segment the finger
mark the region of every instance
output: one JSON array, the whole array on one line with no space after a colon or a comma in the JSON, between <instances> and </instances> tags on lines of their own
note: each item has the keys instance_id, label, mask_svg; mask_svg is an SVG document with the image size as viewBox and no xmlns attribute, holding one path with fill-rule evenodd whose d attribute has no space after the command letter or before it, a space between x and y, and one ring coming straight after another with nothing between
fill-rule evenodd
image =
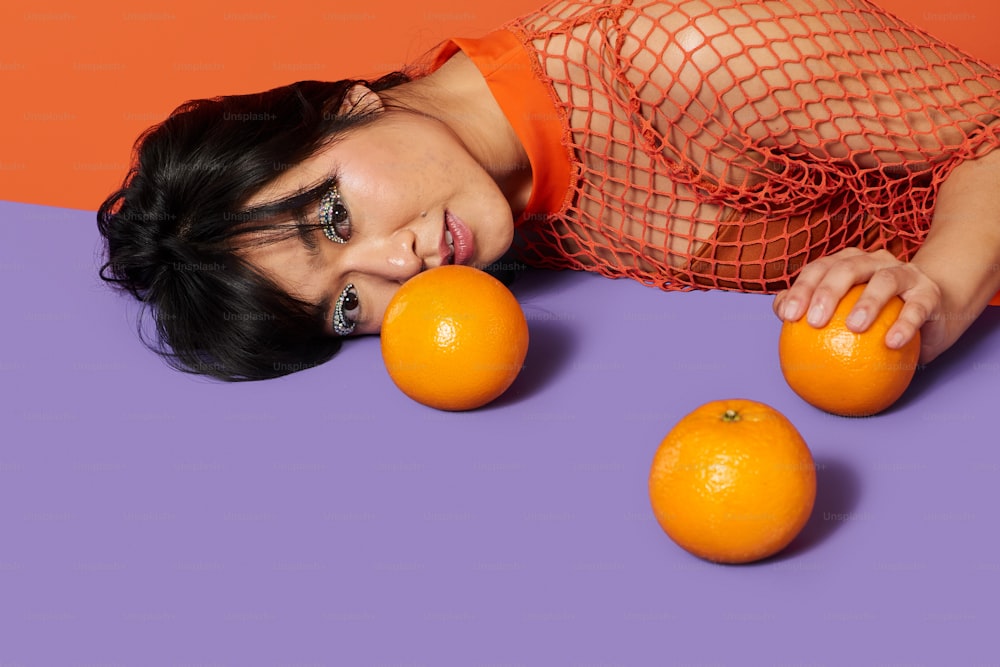
<instances>
[{"instance_id":1,"label":"finger","mask_svg":"<svg viewBox=\"0 0 1000 667\"><path fill-rule=\"evenodd\" d=\"M787 289L781 291L776 294L772 302L772 310L779 318L784 319L783 314L783 306L789 292Z\"/></svg>"},{"instance_id":2,"label":"finger","mask_svg":"<svg viewBox=\"0 0 1000 667\"><path fill-rule=\"evenodd\" d=\"M942 297L939 285L928 279L918 281L914 287L901 293L905 303L896 321L886 334L886 344L892 348L898 348L907 344L918 331L928 334L922 337L921 345L925 352L931 347L939 350L948 329L946 321L941 320ZM914 268L915 275L921 276L920 272Z\"/></svg>"},{"instance_id":3,"label":"finger","mask_svg":"<svg viewBox=\"0 0 1000 667\"><path fill-rule=\"evenodd\" d=\"M913 289L919 280L919 276L912 268L900 263L899 265L877 270L873 273L861 295L846 318L846 324L849 329L855 332L860 333L868 329L888 302L895 296Z\"/></svg>"},{"instance_id":4,"label":"finger","mask_svg":"<svg viewBox=\"0 0 1000 667\"><path fill-rule=\"evenodd\" d=\"M898 349L907 345L928 321L932 314L927 305L922 299L911 299L905 303L896 321L886 333L885 342L890 349ZM922 341L922 348L933 342L933 340Z\"/></svg>"},{"instance_id":5,"label":"finger","mask_svg":"<svg viewBox=\"0 0 1000 667\"><path fill-rule=\"evenodd\" d=\"M787 321L795 321L804 316L813 298L815 289L822 283L827 272L837 264L864 252L854 248L849 248L840 251L834 255L819 258L807 264L795 278L791 287L783 295L780 302L775 304L778 309L778 315Z\"/></svg>"},{"instance_id":6,"label":"finger","mask_svg":"<svg viewBox=\"0 0 1000 667\"><path fill-rule=\"evenodd\" d=\"M773 304L776 314L782 319L789 322L798 320L802 315L804 311L801 304L808 301L809 294L804 285L800 287L794 282L789 289L784 290L777 295Z\"/></svg>"},{"instance_id":7,"label":"finger","mask_svg":"<svg viewBox=\"0 0 1000 667\"><path fill-rule=\"evenodd\" d=\"M782 299L777 312L778 316L784 320L790 322L798 321L803 315L805 311L804 304L808 303L810 296L808 292L802 294L804 288L794 292L790 292Z\"/></svg>"},{"instance_id":8,"label":"finger","mask_svg":"<svg viewBox=\"0 0 1000 667\"><path fill-rule=\"evenodd\" d=\"M822 327L828 323L844 295L855 285L868 281L876 270L885 265L887 259L877 253L866 253L859 251L855 254L851 254L836 262L831 264L813 288L806 315L807 322L814 327Z\"/></svg>"}]
</instances>

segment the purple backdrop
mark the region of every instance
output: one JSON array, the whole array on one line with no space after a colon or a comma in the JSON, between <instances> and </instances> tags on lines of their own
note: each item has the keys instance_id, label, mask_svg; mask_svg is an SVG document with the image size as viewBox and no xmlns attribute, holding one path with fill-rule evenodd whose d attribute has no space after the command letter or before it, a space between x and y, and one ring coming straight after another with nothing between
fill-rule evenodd
<instances>
[{"instance_id":1,"label":"purple backdrop","mask_svg":"<svg viewBox=\"0 0 1000 667\"><path fill-rule=\"evenodd\" d=\"M417 405L394 388L382 367L377 339L359 340L328 365L274 381L229 386L173 372L139 344L131 321L136 311L97 280L98 238L91 213L0 202L0 289L2 296L0 483L0 665L398 666L997 665L999 563L996 510L1000 503L997 397L1000 393L1000 309L988 310L958 347L923 371L900 405L875 419L837 419L805 405L784 385L776 359L777 323L766 296L719 293L669 293L585 274L530 273L513 285L530 321L532 340L525 372L500 402L473 413L442 413ZM711 566L681 551L661 532L649 509L645 477L658 442L679 418L704 401L743 396L775 405L798 426L818 462L819 497L810 525L786 553L758 565Z\"/></svg>"}]
</instances>

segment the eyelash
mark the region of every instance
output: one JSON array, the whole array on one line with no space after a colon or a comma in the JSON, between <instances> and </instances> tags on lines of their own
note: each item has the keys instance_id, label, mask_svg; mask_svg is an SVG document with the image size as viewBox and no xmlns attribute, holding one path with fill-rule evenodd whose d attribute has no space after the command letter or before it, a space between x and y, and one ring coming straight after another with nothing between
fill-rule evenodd
<instances>
[{"instance_id":1,"label":"eyelash","mask_svg":"<svg viewBox=\"0 0 1000 667\"><path fill-rule=\"evenodd\" d=\"M351 239L351 230L350 215L336 185L332 185L330 189L321 197L319 208L319 219L324 235L330 240L339 244L345 244ZM341 234L338 226L346 222L348 230L345 236Z\"/></svg>"},{"instance_id":2,"label":"eyelash","mask_svg":"<svg viewBox=\"0 0 1000 667\"><path fill-rule=\"evenodd\" d=\"M353 284L349 283L343 290L338 298L334 309L333 324L333 328L335 333L340 336L346 336L352 334L356 326L356 322L350 321L344 314L344 305L352 296L356 304L352 307L356 307L357 295Z\"/></svg>"},{"instance_id":3,"label":"eyelash","mask_svg":"<svg viewBox=\"0 0 1000 667\"><path fill-rule=\"evenodd\" d=\"M351 238L350 215L336 185L332 185L330 189L321 198L319 208L319 220L324 234L330 241L340 244L346 244ZM353 283L346 286L339 296L335 305L332 324L334 332L340 336L350 335L355 330L356 322L350 321L344 313L346 303L353 299L350 309L356 308L358 299ZM347 233L343 236L339 231L338 226L347 223Z\"/></svg>"}]
</instances>

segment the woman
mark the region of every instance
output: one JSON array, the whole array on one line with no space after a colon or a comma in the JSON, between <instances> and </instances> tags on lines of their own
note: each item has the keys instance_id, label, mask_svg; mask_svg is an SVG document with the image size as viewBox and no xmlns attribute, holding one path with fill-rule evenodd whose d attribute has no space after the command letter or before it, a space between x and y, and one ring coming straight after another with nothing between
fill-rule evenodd
<instances>
[{"instance_id":1,"label":"woman","mask_svg":"<svg viewBox=\"0 0 1000 667\"><path fill-rule=\"evenodd\" d=\"M408 74L395 73L377 81L303 82L259 94L189 102L138 140L136 167L97 214L110 253L102 274L154 308L161 351L178 367L230 380L269 378L331 358L344 337L377 332L384 308L400 284L420 271L449 262L486 267L509 251L530 265L595 271L669 289L706 288L774 292L777 316L822 326L850 285L869 282L848 323L861 332L891 295L907 303L885 340L895 348L922 331L922 362L929 362L958 339L1000 287L1000 142L1000 73L862 0L623 2L557 1L481 39L445 42Z\"/></svg>"}]
</instances>

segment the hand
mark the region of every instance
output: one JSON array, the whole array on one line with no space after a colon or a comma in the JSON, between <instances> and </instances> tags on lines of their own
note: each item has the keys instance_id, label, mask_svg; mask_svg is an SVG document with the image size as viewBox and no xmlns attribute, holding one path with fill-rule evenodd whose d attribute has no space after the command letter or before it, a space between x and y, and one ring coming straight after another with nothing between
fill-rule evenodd
<instances>
[{"instance_id":1,"label":"hand","mask_svg":"<svg viewBox=\"0 0 1000 667\"><path fill-rule=\"evenodd\" d=\"M886 250L865 252L857 248L848 248L810 263L803 268L790 289L778 293L773 303L774 312L783 320L795 321L805 316L809 324L818 328L828 323L841 298L856 284L869 283L845 322L850 330L860 333L867 329L884 306L894 296L900 296L905 303L896 321L887 331L886 344L891 348L903 347L919 330L921 334L921 363L928 363L951 345L965 329L950 327L948 318L942 317L943 301L941 288L915 264L900 261Z\"/></svg>"}]
</instances>

